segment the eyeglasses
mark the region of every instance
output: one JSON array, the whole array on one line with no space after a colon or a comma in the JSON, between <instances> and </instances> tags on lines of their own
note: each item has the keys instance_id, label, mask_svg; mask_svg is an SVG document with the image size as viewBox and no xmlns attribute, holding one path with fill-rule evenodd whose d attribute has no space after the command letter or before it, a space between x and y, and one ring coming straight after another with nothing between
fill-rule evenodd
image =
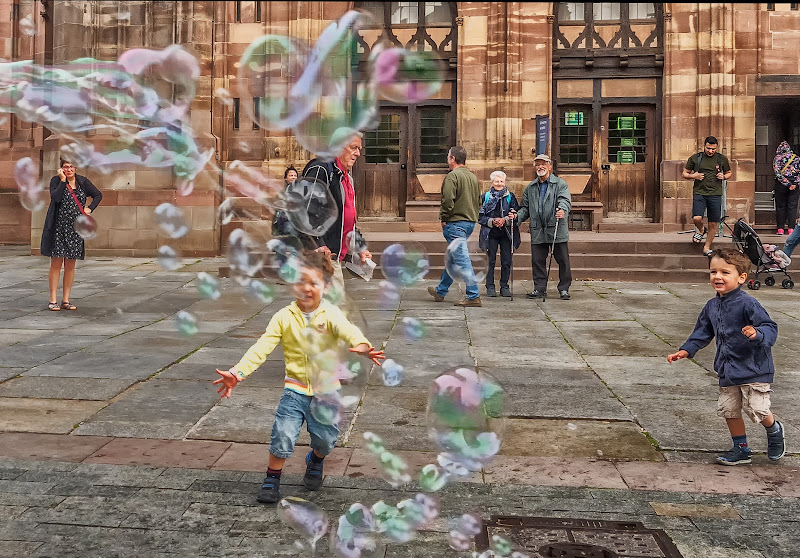
<instances>
[{"instance_id":1,"label":"eyeglasses","mask_svg":"<svg viewBox=\"0 0 800 558\"><path fill-rule=\"evenodd\" d=\"M71 165L64 165L63 164L62 169L74 169L75 167Z\"/></svg>"}]
</instances>

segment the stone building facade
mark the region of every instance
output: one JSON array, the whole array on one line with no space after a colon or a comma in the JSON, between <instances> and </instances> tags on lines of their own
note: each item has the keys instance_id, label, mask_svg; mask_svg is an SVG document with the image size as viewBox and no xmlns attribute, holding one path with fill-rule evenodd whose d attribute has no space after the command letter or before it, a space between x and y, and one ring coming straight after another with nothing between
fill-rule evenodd
<instances>
[{"instance_id":1,"label":"stone building facade","mask_svg":"<svg viewBox=\"0 0 800 558\"><path fill-rule=\"evenodd\" d=\"M220 1L146 2L0 0L0 57L6 60L32 59L41 64L62 64L85 55L110 61L129 48L163 48L176 42L198 57L202 71L190 121L200 149L215 148L216 157L190 196L179 196L169 171L124 166L107 176L83 170L105 194L97 218L101 232L86 245L90 254L151 255L167 241L187 254L219 254L231 226L268 236L269 214L253 202L225 189L223 174L235 159L280 179L288 164L300 168L311 156L290 132L255 127L245 114L250 99L238 97L237 62L251 41L266 33L289 35L312 44L326 26L354 7L372 13L372 24L362 31L358 49L365 57L379 40L412 49L432 51L442 60L443 87L429 100L411 106L381 101L379 129L365 133L366 152L355 168L359 217L364 222L394 223L393 230L435 227L435 213L448 145L461 143L469 154L468 166L487 184L492 170L505 170L510 187L519 193L533 176L532 154L542 149L554 157L556 173L568 180L575 202L573 229L680 231L691 222L691 183L679 177L686 159L701 148L704 136L716 135L734 170L727 188L728 215L766 226L770 223L771 160L777 145L784 138L800 149L800 12L797 4L733 3L345 2L292 2ZM13 163L25 155L41 162L45 179L55 174L60 140L43 128L12 117L0 124L0 244L28 244L37 253L44 211L32 215L19 206L13 181ZM182 206L193 230L177 243L160 236L153 222L153 208L166 200ZM231 196L244 217L222 227L214 208ZM18 21L30 15L37 31L32 37L20 32ZM236 104L227 105L215 94L221 87L230 91Z\"/></svg>"}]
</instances>

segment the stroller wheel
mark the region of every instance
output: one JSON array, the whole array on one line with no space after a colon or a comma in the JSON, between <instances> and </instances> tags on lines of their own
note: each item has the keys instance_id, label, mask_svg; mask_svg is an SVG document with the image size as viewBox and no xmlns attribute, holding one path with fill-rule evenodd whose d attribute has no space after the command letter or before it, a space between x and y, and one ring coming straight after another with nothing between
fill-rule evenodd
<instances>
[{"instance_id":1,"label":"stroller wheel","mask_svg":"<svg viewBox=\"0 0 800 558\"><path fill-rule=\"evenodd\" d=\"M750 287L754 290L759 290L761 285L761 282L757 280L753 280L755 281L752 281L752 287Z\"/></svg>"},{"instance_id":2,"label":"stroller wheel","mask_svg":"<svg viewBox=\"0 0 800 558\"><path fill-rule=\"evenodd\" d=\"M784 289L792 289L794 285L793 281L788 278L783 280L781 284Z\"/></svg>"},{"instance_id":3,"label":"stroller wheel","mask_svg":"<svg viewBox=\"0 0 800 558\"><path fill-rule=\"evenodd\" d=\"M770 276L769 276L767 277L766 277L764 282L765 284L766 285L771 287L772 286L775 284L775 280L774 277Z\"/></svg>"}]
</instances>

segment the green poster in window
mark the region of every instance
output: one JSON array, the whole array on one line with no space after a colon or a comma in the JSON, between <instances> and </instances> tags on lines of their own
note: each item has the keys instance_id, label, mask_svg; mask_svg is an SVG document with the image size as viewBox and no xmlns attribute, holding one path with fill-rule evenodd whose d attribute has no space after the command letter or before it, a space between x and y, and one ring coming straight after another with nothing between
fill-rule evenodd
<instances>
[{"instance_id":1,"label":"green poster in window","mask_svg":"<svg viewBox=\"0 0 800 558\"><path fill-rule=\"evenodd\" d=\"M617 163L626 164L631 164L636 162L636 155L635 151L617 151Z\"/></svg>"},{"instance_id":2,"label":"green poster in window","mask_svg":"<svg viewBox=\"0 0 800 558\"><path fill-rule=\"evenodd\" d=\"M620 138L620 145L624 147L628 147L635 146L637 145L637 141L636 138Z\"/></svg>"},{"instance_id":3,"label":"green poster in window","mask_svg":"<svg viewBox=\"0 0 800 558\"><path fill-rule=\"evenodd\" d=\"M564 114L564 122L566 126L580 126L584 125L584 111L566 111Z\"/></svg>"},{"instance_id":4,"label":"green poster in window","mask_svg":"<svg viewBox=\"0 0 800 558\"><path fill-rule=\"evenodd\" d=\"M632 130L636 129L636 117L632 116L621 116L617 118L617 130Z\"/></svg>"}]
</instances>

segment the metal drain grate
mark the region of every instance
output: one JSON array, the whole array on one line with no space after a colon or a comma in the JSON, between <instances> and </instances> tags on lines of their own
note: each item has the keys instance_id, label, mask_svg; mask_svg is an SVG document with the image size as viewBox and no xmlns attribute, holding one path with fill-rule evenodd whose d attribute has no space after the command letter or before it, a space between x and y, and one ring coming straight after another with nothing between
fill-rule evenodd
<instances>
[{"instance_id":1,"label":"metal drain grate","mask_svg":"<svg viewBox=\"0 0 800 558\"><path fill-rule=\"evenodd\" d=\"M584 558L682 558L680 553L664 531L645 528L640 522L623 522L596 520L558 518L493 516L489 521L485 522L483 530L475 540L479 551L487 550L490 546L489 542L493 536L500 536L511 542L514 548L535 557Z\"/></svg>"}]
</instances>

